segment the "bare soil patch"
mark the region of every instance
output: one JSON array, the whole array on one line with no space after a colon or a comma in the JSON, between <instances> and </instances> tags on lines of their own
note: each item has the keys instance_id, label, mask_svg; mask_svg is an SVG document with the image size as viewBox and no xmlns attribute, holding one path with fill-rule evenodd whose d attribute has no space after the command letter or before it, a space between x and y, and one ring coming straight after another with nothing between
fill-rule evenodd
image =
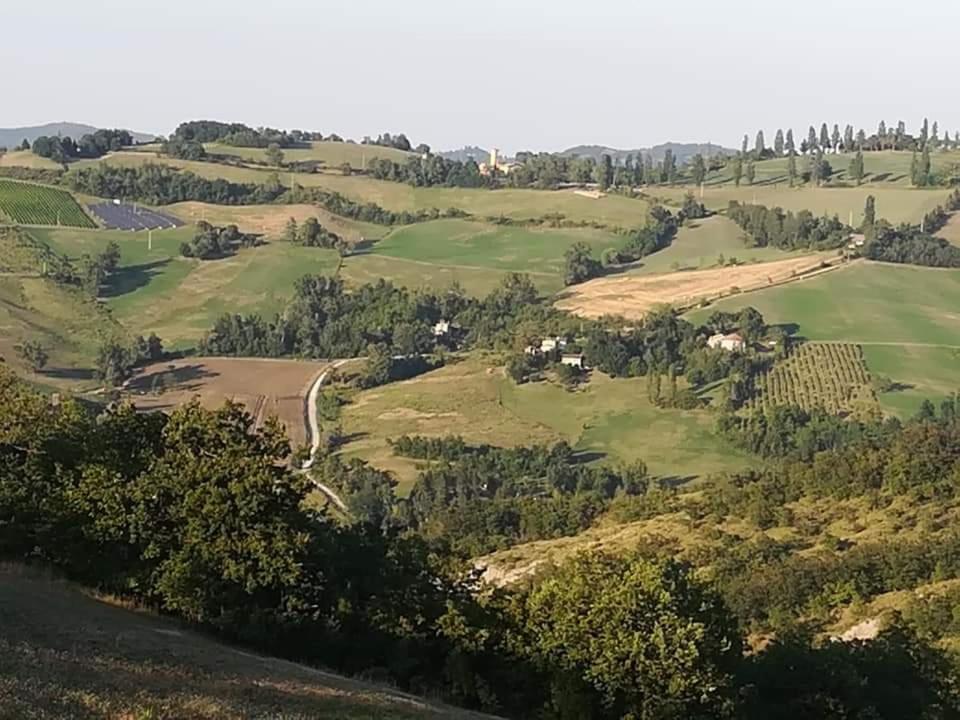
<instances>
[{"instance_id":1,"label":"bare soil patch","mask_svg":"<svg viewBox=\"0 0 960 720\"><path fill-rule=\"evenodd\" d=\"M821 253L771 262L735 266L698 271L677 272L644 276L626 276L599 278L570 288L559 297L557 307L581 316L593 318L608 315L621 315L628 318L640 318L657 305L668 304L681 308L691 306L700 302L771 286L808 276L826 262L824 270L840 266L840 259L832 253Z\"/></svg>"},{"instance_id":2,"label":"bare soil patch","mask_svg":"<svg viewBox=\"0 0 960 720\"><path fill-rule=\"evenodd\" d=\"M233 358L186 358L178 360L158 363L145 367L126 387L128 395L137 406L144 409L169 411L196 397L205 408L217 408L227 400L242 403L260 426L271 416L277 416L284 425L294 447L306 442L305 399L314 380L328 364L321 361Z\"/></svg>"}]
</instances>

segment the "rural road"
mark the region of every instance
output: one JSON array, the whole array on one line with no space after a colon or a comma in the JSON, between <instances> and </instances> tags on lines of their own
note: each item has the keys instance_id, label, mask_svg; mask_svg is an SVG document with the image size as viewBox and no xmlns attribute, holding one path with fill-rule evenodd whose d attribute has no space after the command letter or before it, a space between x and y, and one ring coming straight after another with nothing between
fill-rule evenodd
<instances>
[{"instance_id":1,"label":"rural road","mask_svg":"<svg viewBox=\"0 0 960 720\"><path fill-rule=\"evenodd\" d=\"M317 399L323 384L335 369L345 364L349 360L336 360L317 376L306 397L306 414L308 425L308 433L310 440L310 453L309 457L302 466L301 470L306 473L312 468L321 442L319 418L317 412ZM311 478L318 489L322 492L343 512L348 512L347 506L334 490L325 484L315 479Z\"/></svg>"}]
</instances>

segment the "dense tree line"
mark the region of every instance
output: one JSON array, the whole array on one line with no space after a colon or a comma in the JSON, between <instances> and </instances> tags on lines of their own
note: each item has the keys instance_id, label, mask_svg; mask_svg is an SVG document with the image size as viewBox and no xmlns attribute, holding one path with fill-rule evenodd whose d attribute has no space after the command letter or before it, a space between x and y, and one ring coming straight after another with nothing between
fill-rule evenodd
<instances>
[{"instance_id":1,"label":"dense tree line","mask_svg":"<svg viewBox=\"0 0 960 720\"><path fill-rule=\"evenodd\" d=\"M266 148L273 144L283 148L300 147L312 141L324 139L319 133L307 132L299 130L279 130L265 127L253 128L241 123L228 123L205 120L182 122L170 138L170 142L193 143L201 144L218 142L239 147Z\"/></svg>"},{"instance_id":2,"label":"dense tree line","mask_svg":"<svg viewBox=\"0 0 960 720\"><path fill-rule=\"evenodd\" d=\"M335 249L342 255L347 253L349 246L345 240L335 233L322 226L315 217L307 218L302 224L298 224L295 218L291 217L286 224L283 237L287 242L296 245L329 249Z\"/></svg>"},{"instance_id":3,"label":"dense tree line","mask_svg":"<svg viewBox=\"0 0 960 720\"><path fill-rule=\"evenodd\" d=\"M226 226L215 226L204 221L199 221L196 225L196 231L192 239L181 244L180 249L182 257L210 260L223 258L235 254L238 249L256 247L264 242L259 235L250 233L242 233L234 223Z\"/></svg>"},{"instance_id":4,"label":"dense tree line","mask_svg":"<svg viewBox=\"0 0 960 720\"><path fill-rule=\"evenodd\" d=\"M267 320L259 316L225 315L219 318L202 343L202 350L210 354L244 356L276 356L295 354L316 357L350 357L363 355L373 346L383 346L393 355L414 355L430 353L447 340L434 336L431 327L443 318L461 328L464 343L470 347L513 347L519 334L527 334L526 328L536 327L540 333L574 325L576 321L542 302L535 286L527 276L509 274L500 285L483 299L469 298L457 285L445 292L411 292L383 280L347 291L341 279L307 275L296 282L293 297L282 316Z\"/></svg>"},{"instance_id":5,"label":"dense tree line","mask_svg":"<svg viewBox=\"0 0 960 720\"><path fill-rule=\"evenodd\" d=\"M84 134L79 141L75 141L69 137L50 136L41 136L35 139L32 145L33 153L39 156L52 159L58 162L64 163L72 159L85 158L97 158L101 157L109 152L116 151L133 144L133 139L129 131L100 129L91 134Z\"/></svg>"},{"instance_id":6,"label":"dense tree line","mask_svg":"<svg viewBox=\"0 0 960 720\"><path fill-rule=\"evenodd\" d=\"M416 187L428 187L435 186L477 188L493 186L494 180L489 176L481 175L479 167L472 159L465 162L448 160L436 155L412 156L403 164L387 159L375 159L368 163L367 173L376 179L407 183Z\"/></svg>"},{"instance_id":7,"label":"dense tree line","mask_svg":"<svg viewBox=\"0 0 960 720\"><path fill-rule=\"evenodd\" d=\"M71 401L54 404L0 372L0 557L46 563L89 585L159 609L250 647L356 674L374 668L404 688L510 717L549 720L568 718L663 720L730 718L847 718L954 717L959 709L953 672L944 655L898 626L866 644L818 644L796 633L782 632L766 648L744 655L745 637L727 603L743 618L757 617L779 607L802 608L818 597L841 595L848 581L865 594L959 571L956 539L849 551L845 556L789 555L782 546L742 543L715 561L716 585L708 584L681 562L639 554L617 557L595 553L578 557L524 586L500 592L479 592L472 574L439 542L428 541L438 513L457 511L443 497L552 506L539 492L609 495L620 477L571 465L569 448L466 453L440 468L414 492L409 513L421 529L400 534L392 523L339 525L304 505L311 481L285 467L289 446L273 420L260 427L235 404L210 412L194 402L166 414L140 414L123 404L96 415ZM338 474L371 509L388 490L364 464L330 459L323 476Z\"/></svg>"},{"instance_id":8,"label":"dense tree line","mask_svg":"<svg viewBox=\"0 0 960 720\"><path fill-rule=\"evenodd\" d=\"M775 247L785 250L810 249L815 250L828 250L843 247L849 240L851 229L845 225L836 217L816 217L809 211L804 210L795 214L777 207L769 208L759 205L741 204L735 201L731 201L727 211L727 216L741 227L750 238L755 247Z\"/></svg>"},{"instance_id":9,"label":"dense tree line","mask_svg":"<svg viewBox=\"0 0 960 720\"><path fill-rule=\"evenodd\" d=\"M383 133L374 138L366 137L362 140L362 144L392 148L407 152L413 151L413 147L410 141L404 133L399 134ZM420 154L428 154L430 150L429 146L423 145L419 145L415 151Z\"/></svg>"},{"instance_id":10,"label":"dense tree line","mask_svg":"<svg viewBox=\"0 0 960 720\"><path fill-rule=\"evenodd\" d=\"M960 249L944 239L932 236L928 232L922 231L917 226L905 225L894 227L882 220L873 225L871 237L863 247L863 256L872 260L935 267L960 267Z\"/></svg>"}]
</instances>

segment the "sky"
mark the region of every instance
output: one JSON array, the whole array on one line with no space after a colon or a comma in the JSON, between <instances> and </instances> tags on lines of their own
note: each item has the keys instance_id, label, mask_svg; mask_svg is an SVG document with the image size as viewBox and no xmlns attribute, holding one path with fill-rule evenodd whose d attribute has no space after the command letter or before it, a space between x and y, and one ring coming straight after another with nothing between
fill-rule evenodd
<instances>
[{"instance_id":1,"label":"sky","mask_svg":"<svg viewBox=\"0 0 960 720\"><path fill-rule=\"evenodd\" d=\"M955 92L960 1L932 0L916 7L888 0L765 0L579 0L276 0L254 3L247 0L96 0L45 0L13 3L0 14L0 128L67 120L167 135L184 119L212 119L320 131L354 138L396 131L441 151L469 144L506 150L559 150L581 143L634 149L662 142L712 142L738 148L742 134L764 129L770 143L778 126L806 135L807 125L825 122L875 129L880 119L916 128L925 116L951 131L960 129L960 93Z\"/></svg>"}]
</instances>

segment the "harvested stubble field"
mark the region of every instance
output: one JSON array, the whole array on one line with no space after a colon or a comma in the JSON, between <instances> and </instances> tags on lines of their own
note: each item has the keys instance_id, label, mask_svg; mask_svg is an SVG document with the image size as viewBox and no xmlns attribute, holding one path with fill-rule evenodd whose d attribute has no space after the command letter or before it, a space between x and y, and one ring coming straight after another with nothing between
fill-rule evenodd
<instances>
[{"instance_id":1,"label":"harvested stubble field","mask_svg":"<svg viewBox=\"0 0 960 720\"><path fill-rule=\"evenodd\" d=\"M629 318L640 318L656 306L664 304L687 307L703 301L773 286L811 275L825 264L820 273L842 266L836 255L829 253L821 253L765 263L751 264L705 270L640 276L626 275L600 278L572 287L562 294L556 303L557 307L581 316L593 318L608 315L619 315Z\"/></svg>"},{"instance_id":2,"label":"harvested stubble field","mask_svg":"<svg viewBox=\"0 0 960 720\"><path fill-rule=\"evenodd\" d=\"M271 415L277 416L284 425L294 448L306 442L306 427L304 413L304 401L312 383L328 364L320 361L230 358L187 358L174 361L156 363L146 367L127 385L126 390L139 408L147 410L171 410L195 397L207 408L217 408L228 400L242 403L255 418L259 427Z\"/></svg>"}]
</instances>

